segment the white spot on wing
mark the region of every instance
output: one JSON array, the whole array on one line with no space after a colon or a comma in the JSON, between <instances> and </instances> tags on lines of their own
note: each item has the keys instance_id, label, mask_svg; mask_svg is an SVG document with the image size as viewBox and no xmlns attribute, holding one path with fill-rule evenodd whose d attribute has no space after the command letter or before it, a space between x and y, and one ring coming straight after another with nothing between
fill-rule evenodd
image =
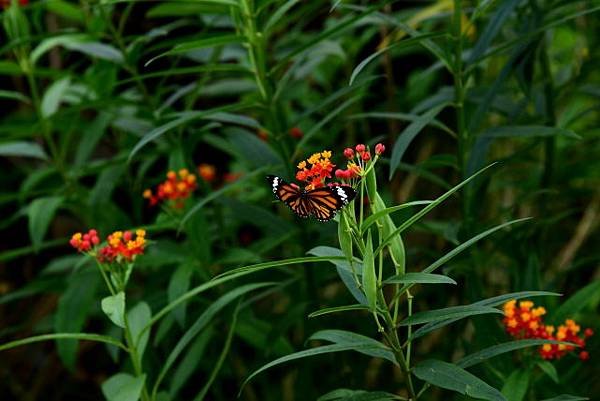
<instances>
[{"instance_id":1,"label":"white spot on wing","mask_svg":"<svg viewBox=\"0 0 600 401\"><path fill-rule=\"evenodd\" d=\"M348 196L345 191L341 186L337 186L336 190L338 195L341 199L344 204L347 204L348 202Z\"/></svg>"},{"instance_id":2,"label":"white spot on wing","mask_svg":"<svg viewBox=\"0 0 600 401\"><path fill-rule=\"evenodd\" d=\"M274 177L273 180L272 185L272 189L273 193L276 193L279 185L279 181L280 181L279 177Z\"/></svg>"}]
</instances>

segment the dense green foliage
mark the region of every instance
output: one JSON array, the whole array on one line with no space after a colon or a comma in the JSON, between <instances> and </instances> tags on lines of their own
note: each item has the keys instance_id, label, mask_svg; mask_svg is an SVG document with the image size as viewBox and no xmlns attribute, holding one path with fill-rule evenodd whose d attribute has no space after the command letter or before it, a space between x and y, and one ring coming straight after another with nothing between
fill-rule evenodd
<instances>
[{"instance_id":1,"label":"dense green foliage","mask_svg":"<svg viewBox=\"0 0 600 401\"><path fill-rule=\"evenodd\" d=\"M2 400L234 400L264 401L297 400L395 400L417 395L424 400L478 399L520 401L600 398L600 335L590 337L586 349L591 359L581 362L573 352L558 360L542 361L535 349L545 342L534 338L518 344L505 332L499 307L511 298L530 298L547 309L546 322L558 325L569 317L599 333L600 126L600 37L599 0L300 1L296 0L100 1L32 0L25 4L0 0L3 29L0 35L0 238L0 395ZM300 219L274 199L265 175L273 173L293 181L298 163L317 151L332 150L332 162L345 168L343 149L361 143L388 147L358 187L358 199L329 223ZM148 240L145 254L137 257L130 276L111 295L91 256L76 253L69 244L72 233L96 228L104 237L116 230L145 228ZM143 191L164 181L167 171L184 168L198 175L198 187L180 207L149 206ZM215 177L196 167L215 166Z\"/></svg>"}]
</instances>

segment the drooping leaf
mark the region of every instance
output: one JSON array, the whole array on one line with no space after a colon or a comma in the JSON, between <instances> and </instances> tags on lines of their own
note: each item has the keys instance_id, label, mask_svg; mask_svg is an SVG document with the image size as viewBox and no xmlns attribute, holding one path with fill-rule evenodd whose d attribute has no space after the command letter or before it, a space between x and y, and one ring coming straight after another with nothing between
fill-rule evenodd
<instances>
[{"instance_id":1,"label":"drooping leaf","mask_svg":"<svg viewBox=\"0 0 600 401\"><path fill-rule=\"evenodd\" d=\"M109 296L102 299L101 304L102 310L114 324L121 328L125 328L125 293L121 291L113 296Z\"/></svg>"},{"instance_id":2,"label":"drooping leaf","mask_svg":"<svg viewBox=\"0 0 600 401\"><path fill-rule=\"evenodd\" d=\"M15 157L28 157L35 158L43 160L47 160L48 156L42 148L38 143L32 142L19 141L17 142L6 142L0 144L0 156Z\"/></svg>"},{"instance_id":3,"label":"drooping leaf","mask_svg":"<svg viewBox=\"0 0 600 401\"><path fill-rule=\"evenodd\" d=\"M512 372L509 376L504 385L502 389L502 394L506 397L508 401L522 401L526 394L528 389L531 372L530 370L522 369L517 369Z\"/></svg>"},{"instance_id":4,"label":"drooping leaf","mask_svg":"<svg viewBox=\"0 0 600 401\"><path fill-rule=\"evenodd\" d=\"M438 284L458 284L454 280L447 276L442 275L438 274L424 273L406 273L402 275L396 275L389 278L384 281L385 284L391 284L400 283L404 284L413 283Z\"/></svg>"},{"instance_id":5,"label":"drooping leaf","mask_svg":"<svg viewBox=\"0 0 600 401\"><path fill-rule=\"evenodd\" d=\"M35 251L39 250L46 233L51 222L54 218L56 212L62 203L63 202L63 198L59 196L51 196L47 197L38 198L31 202L27 210L29 234Z\"/></svg>"},{"instance_id":6,"label":"drooping leaf","mask_svg":"<svg viewBox=\"0 0 600 401\"><path fill-rule=\"evenodd\" d=\"M456 365L442 361L429 359L418 364L411 370L415 376L435 386L454 391L474 398L492 401L508 401L500 392L472 374L468 372Z\"/></svg>"},{"instance_id":7,"label":"drooping leaf","mask_svg":"<svg viewBox=\"0 0 600 401\"><path fill-rule=\"evenodd\" d=\"M145 380L145 375L137 377L124 373L118 373L110 378L102 384L102 391L107 400L108 401L138 401L140 397Z\"/></svg>"}]
</instances>

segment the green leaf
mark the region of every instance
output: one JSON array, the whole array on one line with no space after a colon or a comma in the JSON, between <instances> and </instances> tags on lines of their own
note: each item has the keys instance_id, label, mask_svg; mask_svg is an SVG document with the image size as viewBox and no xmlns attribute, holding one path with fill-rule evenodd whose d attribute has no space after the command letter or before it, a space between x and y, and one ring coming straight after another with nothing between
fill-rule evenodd
<instances>
[{"instance_id":1,"label":"green leaf","mask_svg":"<svg viewBox=\"0 0 600 401\"><path fill-rule=\"evenodd\" d=\"M144 330L146 326L150 323L152 316L150 307L144 302L140 302L133 308L127 314L129 329L137 351L138 362L141 367L142 365L142 359L149 337L149 332Z\"/></svg>"},{"instance_id":2,"label":"green leaf","mask_svg":"<svg viewBox=\"0 0 600 401\"><path fill-rule=\"evenodd\" d=\"M193 267L191 264L181 264L172 275L168 287L167 292L169 303L183 294L189 289ZM173 311L174 317L181 327L184 327L185 323L186 311L185 305L181 305Z\"/></svg>"},{"instance_id":3,"label":"green leaf","mask_svg":"<svg viewBox=\"0 0 600 401\"><path fill-rule=\"evenodd\" d=\"M502 389L502 393L508 401L522 401L526 394L528 389L531 372L530 370L519 369L512 372L504 384Z\"/></svg>"},{"instance_id":4,"label":"green leaf","mask_svg":"<svg viewBox=\"0 0 600 401\"><path fill-rule=\"evenodd\" d=\"M15 157L28 157L35 158L43 160L47 160L48 156L39 144L34 142L16 141L18 142L6 142L0 144L0 156Z\"/></svg>"},{"instance_id":5,"label":"green leaf","mask_svg":"<svg viewBox=\"0 0 600 401\"><path fill-rule=\"evenodd\" d=\"M183 358L174 371L170 376L171 377L169 389L169 393L173 400L178 400L177 394L192 375L197 368L198 361L202 360L205 351L215 335L215 330L209 326L198 335L193 343L186 352Z\"/></svg>"},{"instance_id":6,"label":"green leaf","mask_svg":"<svg viewBox=\"0 0 600 401\"><path fill-rule=\"evenodd\" d=\"M58 196L51 196L36 199L32 202L30 204L27 210L28 218L28 227L31 240L35 251L37 252L40 248L43 240L50 224L54 217L57 210L63 201L63 198Z\"/></svg>"},{"instance_id":7,"label":"green leaf","mask_svg":"<svg viewBox=\"0 0 600 401\"><path fill-rule=\"evenodd\" d=\"M107 400L108 401L135 401L139 400L145 381L145 375L135 377L129 374L119 373L110 378L102 384L102 391Z\"/></svg>"},{"instance_id":8,"label":"green leaf","mask_svg":"<svg viewBox=\"0 0 600 401\"><path fill-rule=\"evenodd\" d=\"M491 401L507 401L505 397L497 390L470 373L453 364L437 360L426 360L415 366L412 371L416 377L433 385L475 398Z\"/></svg>"},{"instance_id":9,"label":"green leaf","mask_svg":"<svg viewBox=\"0 0 600 401\"><path fill-rule=\"evenodd\" d=\"M422 131L425 126L429 125L432 121L448 104L445 102L430 109L406 127L399 135L395 143L391 154L389 179L391 180L405 152L416 136Z\"/></svg>"},{"instance_id":10,"label":"green leaf","mask_svg":"<svg viewBox=\"0 0 600 401\"><path fill-rule=\"evenodd\" d=\"M47 334L29 337L5 343L0 345L0 351L6 350L34 343L52 340L61 340L65 339L82 340L101 342L117 346L127 351L127 347L118 340L112 337L97 334L85 333L56 333L52 334Z\"/></svg>"},{"instance_id":11,"label":"green leaf","mask_svg":"<svg viewBox=\"0 0 600 401\"><path fill-rule=\"evenodd\" d=\"M454 280L447 276L442 275L438 274L424 273L406 273L402 275L396 275L389 278L384 281L384 284L390 284L401 283L406 284L410 283L445 284L458 284Z\"/></svg>"},{"instance_id":12,"label":"green leaf","mask_svg":"<svg viewBox=\"0 0 600 401\"><path fill-rule=\"evenodd\" d=\"M369 337L349 331L341 330L321 330L310 336L309 340L319 340L328 341L340 345L372 346L372 348L357 349L356 351L373 357L385 359L397 365L397 362L391 349L385 345Z\"/></svg>"},{"instance_id":13,"label":"green leaf","mask_svg":"<svg viewBox=\"0 0 600 401\"><path fill-rule=\"evenodd\" d=\"M340 389L336 389L318 398L317 401L386 401L403 400L403 398L392 394L380 391L372 392L361 390Z\"/></svg>"},{"instance_id":14,"label":"green leaf","mask_svg":"<svg viewBox=\"0 0 600 401\"><path fill-rule=\"evenodd\" d=\"M283 4L273 13L271 15L265 24L262 30L264 34L267 38L270 32L276 24L293 6L299 2L299 0L289 0Z\"/></svg>"},{"instance_id":15,"label":"green leaf","mask_svg":"<svg viewBox=\"0 0 600 401\"><path fill-rule=\"evenodd\" d=\"M600 280L595 280L582 288L569 298L551 315L551 320L556 324L562 324L566 319L574 317L578 312L586 307L591 303L597 303L600 299Z\"/></svg>"},{"instance_id":16,"label":"green leaf","mask_svg":"<svg viewBox=\"0 0 600 401\"><path fill-rule=\"evenodd\" d=\"M27 104L31 104L31 100L25 95L19 92L14 91L0 90L0 98L15 100L21 101Z\"/></svg>"},{"instance_id":17,"label":"green leaf","mask_svg":"<svg viewBox=\"0 0 600 401\"><path fill-rule=\"evenodd\" d=\"M125 313L125 293L122 291L115 295L106 297L102 299L101 304L101 309L113 323L119 327L126 328L124 319Z\"/></svg>"},{"instance_id":18,"label":"green leaf","mask_svg":"<svg viewBox=\"0 0 600 401\"><path fill-rule=\"evenodd\" d=\"M62 0L52 0L44 3L47 10L53 13L70 20L78 22L83 23L85 22L84 15L82 9L73 4L67 2Z\"/></svg>"},{"instance_id":19,"label":"green leaf","mask_svg":"<svg viewBox=\"0 0 600 401\"><path fill-rule=\"evenodd\" d=\"M349 81L349 85L351 86L362 70L372 61L384 53L393 49L406 47L421 43L422 41L437 37L444 36L446 33L427 33L407 39L401 41L379 50L374 53L370 55L359 63L353 70Z\"/></svg>"},{"instance_id":20,"label":"green leaf","mask_svg":"<svg viewBox=\"0 0 600 401\"><path fill-rule=\"evenodd\" d=\"M249 377L244 380L241 387L240 392L247 383L253 378L259 374L270 368L287 362L312 356L345 351L354 351L365 354L381 351L381 346L376 346L369 344L356 344L352 343L350 344L336 344L317 347L310 349L293 353L277 359L263 366L252 373Z\"/></svg>"},{"instance_id":21,"label":"green leaf","mask_svg":"<svg viewBox=\"0 0 600 401\"><path fill-rule=\"evenodd\" d=\"M223 35L218 35L207 38L181 43L175 46L170 50L154 57L145 63L144 67L146 67L157 59L170 55L175 55L212 47L233 44L242 44L245 40L245 36L233 34L225 34Z\"/></svg>"},{"instance_id":22,"label":"green leaf","mask_svg":"<svg viewBox=\"0 0 600 401\"><path fill-rule=\"evenodd\" d=\"M57 332L77 332L82 330L85 324L87 318L95 302L95 294L97 286L99 282L99 276L97 271L90 269L83 269L74 273L70 276L67 288L60 297L57 308L54 324L54 330ZM74 371L75 367L78 346L78 342L73 340L57 340L57 347L58 353L62 361L69 370Z\"/></svg>"},{"instance_id":23,"label":"green leaf","mask_svg":"<svg viewBox=\"0 0 600 401\"><path fill-rule=\"evenodd\" d=\"M545 361L538 361L537 364L544 373L551 378L554 382L558 384L559 383L559 379L558 374L556 369L552 363L544 360Z\"/></svg>"},{"instance_id":24,"label":"green leaf","mask_svg":"<svg viewBox=\"0 0 600 401\"><path fill-rule=\"evenodd\" d=\"M383 243L378 246L374 253L376 255L393 240L394 236L400 234L417 221L461 188L473 180L478 176L496 164L493 163L472 175L468 178L446 192L417 213L409 218L403 223L391 234L384 239Z\"/></svg>"},{"instance_id":25,"label":"green leaf","mask_svg":"<svg viewBox=\"0 0 600 401\"><path fill-rule=\"evenodd\" d=\"M513 137L517 138L522 137L540 137L563 136L576 139L581 139L581 137L571 130L563 128L555 127L531 125L526 125L524 126L505 126L493 127L485 131L482 136L494 138L507 137Z\"/></svg>"},{"instance_id":26,"label":"green leaf","mask_svg":"<svg viewBox=\"0 0 600 401\"><path fill-rule=\"evenodd\" d=\"M341 312L349 311L366 310L370 309L364 305L358 304L353 305L341 306L336 307L324 308L311 313L307 316L310 318L318 317L321 316Z\"/></svg>"},{"instance_id":27,"label":"green leaf","mask_svg":"<svg viewBox=\"0 0 600 401\"><path fill-rule=\"evenodd\" d=\"M364 113L359 113L349 116L350 119L363 119L367 118L382 119L387 119L413 122L419 119L421 115L408 113L390 112L366 112ZM432 119L429 123L431 126L446 132L453 136L457 136L448 126L436 119Z\"/></svg>"},{"instance_id":28,"label":"green leaf","mask_svg":"<svg viewBox=\"0 0 600 401\"><path fill-rule=\"evenodd\" d=\"M147 333L152 326L154 324L176 307L205 291L220 285L231 280L268 269L291 265L310 263L329 262L333 260L346 260L343 256L339 257L307 257L288 259L245 266L235 269L229 271L217 276L210 281L202 284L192 289L167 305L157 313L152 318L141 331L139 335Z\"/></svg>"},{"instance_id":29,"label":"green leaf","mask_svg":"<svg viewBox=\"0 0 600 401\"><path fill-rule=\"evenodd\" d=\"M113 62L119 64L123 63L124 59L122 53L111 45L93 41L89 36L80 34L66 34L43 39L39 44L30 54L30 60L32 64L36 64L40 57L51 49L57 46L61 46L67 49L80 52L90 56Z\"/></svg>"},{"instance_id":30,"label":"green leaf","mask_svg":"<svg viewBox=\"0 0 600 401\"><path fill-rule=\"evenodd\" d=\"M585 401L590 399L587 397L576 396L567 394L562 394L560 395L552 398L541 400L544 401Z\"/></svg>"},{"instance_id":31,"label":"green leaf","mask_svg":"<svg viewBox=\"0 0 600 401\"><path fill-rule=\"evenodd\" d=\"M456 364L462 368L468 368L485 361L495 356L516 350L546 344L569 344L564 342L544 339L525 339L523 340L519 340L507 342L491 346L482 350L466 356L456 363Z\"/></svg>"},{"instance_id":32,"label":"green leaf","mask_svg":"<svg viewBox=\"0 0 600 401\"><path fill-rule=\"evenodd\" d=\"M376 11L376 10L382 6L378 4L368 8L363 12L345 20L345 21L334 24L332 28L326 30L314 37L309 41L293 50L280 60L274 68L269 73L273 73L288 65L290 60L301 54L305 53L313 47L335 35L342 32L356 24L361 20Z\"/></svg>"},{"instance_id":33,"label":"green leaf","mask_svg":"<svg viewBox=\"0 0 600 401\"><path fill-rule=\"evenodd\" d=\"M363 259L363 266L362 285L369 307L373 313L376 309L377 303L377 279L375 269L375 261L373 253L373 249L371 231L369 230L367 235L366 244Z\"/></svg>"},{"instance_id":34,"label":"green leaf","mask_svg":"<svg viewBox=\"0 0 600 401\"><path fill-rule=\"evenodd\" d=\"M178 117L171 121L154 129L143 136L141 140L137 143L131 151L128 157L128 162L147 144L161 137L162 135L171 130L182 125L198 119L202 119L220 112L231 111L242 109L248 107L250 103L237 103L229 105L201 111L191 111L177 114Z\"/></svg>"},{"instance_id":35,"label":"green leaf","mask_svg":"<svg viewBox=\"0 0 600 401\"><path fill-rule=\"evenodd\" d=\"M235 309L228 333L226 338L225 343L217 360L212 370L208 379L205 383L203 387L198 394L194 399L194 401L202 401L205 397L217 376L230 349L237 324L239 311L240 311L240 303L239 301Z\"/></svg>"},{"instance_id":36,"label":"green leaf","mask_svg":"<svg viewBox=\"0 0 600 401\"><path fill-rule=\"evenodd\" d=\"M483 55L485 51L489 49L493 40L499 32L502 26L511 14L515 8L522 0L508 0L500 3L499 7L490 20L486 25L477 42L470 54L467 64L471 64L475 62Z\"/></svg>"},{"instance_id":37,"label":"green leaf","mask_svg":"<svg viewBox=\"0 0 600 401\"><path fill-rule=\"evenodd\" d=\"M399 326L405 326L433 322L450 319L460 319L477 315L494 313L503 314L503 312L495 308L472 304L470 305L466 305L456 306L433 310L416 313L408 317L399 323Z\"/></svg>"},{"instance_id":38,"label":"green leaf","mask_svg":"<svg viewBox=\"0 0 600 401\"><path fill-rule=\"evenodd\" d=\"M529 298L539 296L560 296L561 294L551 292L539 291L522 291L524 292L509 293L475 302L474 305L487 306L494 307L499 306L512 299L516 299ZM413 334L412 339L423 335L429 332L440 328L459 320L459 318L451 319L434 322L425 325L420 328ZM403 290L407 287L405 286Z\"/></svg>"},{"instance_id":39,"label":"green leaf","mask_svg":"<svg viewBox=\"0 0 600 401\"><path fill-rule=\"evenodd\" d=\"M202 330L205 329L213 318L228 305L236 299L252 291L274 285L276 283L259 283L255 284L249 284L236 288L222 296L209 306L198 318L179 340L166 359L155 383L153 393L156 393L161 382L164 378L179 356L191 341L195 339Z\"/></svg>"},{"instance_id":40,"label":"green leaf","mask_svg":"<svg viewBox=\"0 0 600 401\"><path fill-rule=\"evenodd\" d=\"M70 77L67 76L63 78L52 83L45 92L40 105L41 113L44 118L47 118L51 116L56 113L59 108L61 102L64 98L65 94L71 83Z\"/></svg>"}]
</instances>

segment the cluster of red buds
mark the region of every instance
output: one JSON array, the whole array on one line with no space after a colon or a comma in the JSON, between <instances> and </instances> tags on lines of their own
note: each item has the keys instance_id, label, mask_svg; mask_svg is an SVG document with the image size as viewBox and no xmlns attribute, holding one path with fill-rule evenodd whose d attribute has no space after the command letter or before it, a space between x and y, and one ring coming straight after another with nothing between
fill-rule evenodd
<instances>
[{"instance_id":1,"label":"cluster of red buds","mask_svg":"<svg viewBox=\"0 0 600 401\"><path fill-rule=\"evenodd\" d=\"M146 189L143 193L143 197L149 200L150 205L153 206L164 201L174 201L174 205L177 209L183 207L184 202L197 187L196 176L192 174L186 169L180 169L177 174L174 170L167 173L167 179L159 185L154 194L150 189Z\"/></svg>"},{"instance_id":2,"label":"cluster of red buds","mask_svg":"<svg viewBox=\"0 0 600 401\"><path fill-rule=\"evenodd\" d=\"M346 148L343 153L348 161L346 169L340 169L336 170L335 174L337 178L347 181L360 177L362 171L365 171L366 164L372 159L370 151L364 144L357 144L354 149L350 148ZM379 142L375 147L375 152L376 158L385 152L385 146Z\"/></svg>"},{"instance_id":3,"label":"cluster of red buds","mask_svg":"<svg viewBox=\"0 0 600 401\"><path fill-rule=\"evenodd\" d=\"M143 254L146 244L145 236L146 232L140 229L135 231L135 235L130 231L117 231L109 235L106 240L107 244L98 250L100 240L96 229L91 229L85 235L79 232L74 234L69 241L70 245L80 252L89 254L97 258L100 263L108 263L125 261L129 262L133 261L136 256Z\"/></svg>"},{"instance_id":4,"label":"cluster of red buds","mask_svg":"<svg viewBox=\"0 0 600 401\"><path fill-rule=\"evenodd\" d=\"M503 322L507 332L516 339L543 339L568 342L574 344L580 349L579 356L580 360L585 360L589 359L589 353L583 349L585 346L585 339L593 335L593 330L588 328L583 331L583 336L580 336L581 328L571 319L567 319L564 325L561 325L556 328L551 325L545 325L542 316L546 314L545 308L541 307L534 307L534 303L527 300L518 302L518 307L516 300L510 300L504 304L503 308L505 316ZM540 347L539 352L543 359L558 359L570 352L575 350L575 346L566 344L545 344Z\"/></svg>"},{"instance_id":5,"label":"cluster of red buds","mask_svg":"<svg viewBox=\"0 0 600 401\"><path fill-rule=\"evenodd\" d=\"M12 3L11 0L0 0L0 7L7 9L11 4ZM18 2L17 2L19 6L25 6L29 4L29 0L18 0Z\"/></svg>"},{"instance_id":6,"label":"cluster of red buds","mask_svg":"<svg viewBox=\"0 0 600 401\"><path fill-rule=\"evenodd\" d=\"M87 233L83 234L79 232L74 234L73 235L69 242L74 248L81 252L87 252L100 243L100 240L95 229L90 229Z\"/></svg>"}]
</instances>

